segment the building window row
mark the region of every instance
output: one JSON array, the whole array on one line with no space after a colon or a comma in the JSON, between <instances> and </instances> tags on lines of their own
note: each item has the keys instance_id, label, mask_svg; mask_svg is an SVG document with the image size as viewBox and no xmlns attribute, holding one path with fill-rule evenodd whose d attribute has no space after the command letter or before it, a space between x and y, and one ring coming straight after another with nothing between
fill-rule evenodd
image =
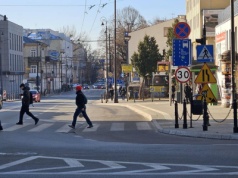
<instances>
[{"instance_id":1,"label":"building window row","mask_svg":"<svg viewBox=\"0 0 238 178\"><path fill-rule=\"evenodd\" d=\"M10 57L9 68L10 72L23 72L24 70L24 64L23 57L21 55L11 54L10 53Z\"/></svg>"},{"instance_id":2,"label":"building window row","mask_svg":"<svg viewBox=\"0 0 238 178\"><path fill-rule=\"evenodd\" d=\"M21 51L22 51L22 47L23 43L22 44L23 39L22 36L17 35L12 33L9 33L9 40L10 46L10 50Z\"/></svg>"}]
</instances>

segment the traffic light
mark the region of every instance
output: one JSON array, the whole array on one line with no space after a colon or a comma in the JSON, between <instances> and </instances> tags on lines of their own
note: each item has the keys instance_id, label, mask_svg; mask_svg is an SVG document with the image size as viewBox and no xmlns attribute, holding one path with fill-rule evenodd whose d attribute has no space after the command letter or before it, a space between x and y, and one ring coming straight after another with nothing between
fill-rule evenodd
<instances>
[{"instance_id":1,"label":"traffic light","mask_svg":"<svg viewBox=\"0 0 238 178\"><path fill-rule=\"evenodd\" d=\"M202 37L204 38L196 39L196 42L201 44L202 45L206 45L206 38Z\"/></svg>"},{"instance_id":2,"label":"traffic light","mask_svg":"<svg viewBox=\"0 0 238 178\"><path fill-rule=\"evenodd\" d=\"M206 27L204 23L203 32L202 38L198 39L196 39L196 42L201 44L202 45L206 45Z\"/></svg>"}]
</instances>

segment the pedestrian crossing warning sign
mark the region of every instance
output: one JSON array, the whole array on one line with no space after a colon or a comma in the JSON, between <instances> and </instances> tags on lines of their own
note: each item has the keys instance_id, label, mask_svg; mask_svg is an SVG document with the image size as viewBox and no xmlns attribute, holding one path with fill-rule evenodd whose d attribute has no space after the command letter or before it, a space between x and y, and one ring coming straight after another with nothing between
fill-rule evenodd
<instances>
[{"instance_id":1,"label":"pedestrian crossing warning sign","mask_svg":"<svg viewBox=\"0 0 238 178\"><path fill-rule=\"evenodd\" d=\"M197 48L197 61L200 62L212 62L214 61L213 52L213 45L198 45Z\"/></svg>"},{"instance_id":2,"label":"pedestrian crossing warning sign","mask_svg":"<svg viewBox=\"0 0 238 178\"><path fill-rule=\"evenodd\" d=\"M194 82L195 83L217 83L217 82L216 78L215 78L207 64L205 63L199 73L197 77Z\"/></svg>"},{"instance_id":3,"label":"pedestrian crossing warning sign","mask_svg":"<svg viewBox=\"0 0 238 178\"><path fill-rule=\"evenodd\" d=\"M199 100L204 100L204 97L206 97L206 102L209 103L216 103L217 101L217 100L212 91L208 85L209 84L204 84L204 86L203 86L201 91L199 93L199 97L198 95L196 99Z\"/></svg>"}]
</instances>

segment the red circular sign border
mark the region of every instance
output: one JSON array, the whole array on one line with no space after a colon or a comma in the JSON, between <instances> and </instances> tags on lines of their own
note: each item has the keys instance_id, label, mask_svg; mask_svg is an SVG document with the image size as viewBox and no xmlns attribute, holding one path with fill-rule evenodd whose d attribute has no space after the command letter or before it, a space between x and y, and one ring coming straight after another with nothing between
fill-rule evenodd
<instances>
[{"instance_id":1,"label":"red circular sign border","mask_svg":"<svg viewBox=\"0 0 238 178\"><path fill-rule=\"evenodd\" d=\"M177 38L182 39L186 38L190 35L191 29L189 25L185 22L179 22L179 24L178 22L174 28L174 33ZM189 30L188 34L184 37L178 36L176 32L176 28L180 25L183 24L187 27L189 28Z\"/></svg>"},{"instance_id":2,"label":"red circular sign border","mask_svg":"<svg viewBox=\"0 0 238 178\"><path fill-rule=\"evenodd\" d=\"M189 68L187 67L183 67L185 66L177 68L177 70L175 72L175 76L177 81L181 83L185 83L189 81L191 78L191 72ZM190 74L190 77L188 78L189 79L183 82L178 80L177 75L176 75L178 70L182 68L184 68L188 70Z\"/></svg>"}]
</instances>

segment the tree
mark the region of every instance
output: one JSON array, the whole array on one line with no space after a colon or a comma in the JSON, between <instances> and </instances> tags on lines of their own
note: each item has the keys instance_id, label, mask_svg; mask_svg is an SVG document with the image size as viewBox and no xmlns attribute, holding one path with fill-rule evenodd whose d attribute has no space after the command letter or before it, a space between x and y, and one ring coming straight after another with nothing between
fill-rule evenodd
<instances>
[{"instance_id":1,"label":"tree","mask_svg":"<svg viewBox=\"0 0 238 178\"><path fill-rule=\"evenodd\" d=\"M147 27L148 25L145 19L141 16L137 10L132 7L128 6L130 7L123 8L122 10L117 10L117 22L116 27L117 25L116 32L116 44L117 52L116 56L117 62L117 72L118 76L121 71L121 63L126 63L127 59L127 46L125 43L124 39L124 35L125 31L131 32L134 31ZM113 60L112 60L115 56L114 51L114 46L113 42L114 36L114 15L109 19L107 19L107 28L108 38L110 33L110 35L111 40L110 47L111 48L107 50L111 55L111 59L113 65ZM100 39L99 37L100 42L99 46L105 51L105 29L104 27L100 34Z\"/></svg>"},{"instance_id":2,"label":"tree","mask_svg":"<svg viewBox=\"0 0 238 178\"><path fill-rule=\"evenodd\" d=\"M132 56L131 59L133 67L135 68L138 73L143 79L139 94L141 98L141 93L144 83L144 82L147 77L147 76L151 78L152 76L152 72L156 72L157 68L157 61L161 60L162 56L159 52L158 46L154 37L151 37L147 35L146 34L143 41L139 43L138 48L138 53L135 52Z\"/></svg>"},{"instance_id":3,"label":"tree","mask_svg":"<svg viewBox=\"0 0 238 178\"><path fill-rule=\"evenodd\" d=\"M174 35L174 30L175 26L179 23L179 20L177 19L175 19L173 24L172 25L171 29L170 27L167 34L167 39L166 43L168 48L169 46L169 49L166 53L166 58L169 59L169 56L172 56L173 43L173 39L176 38L175 33Z\"/></svg>"}]
</instances>

